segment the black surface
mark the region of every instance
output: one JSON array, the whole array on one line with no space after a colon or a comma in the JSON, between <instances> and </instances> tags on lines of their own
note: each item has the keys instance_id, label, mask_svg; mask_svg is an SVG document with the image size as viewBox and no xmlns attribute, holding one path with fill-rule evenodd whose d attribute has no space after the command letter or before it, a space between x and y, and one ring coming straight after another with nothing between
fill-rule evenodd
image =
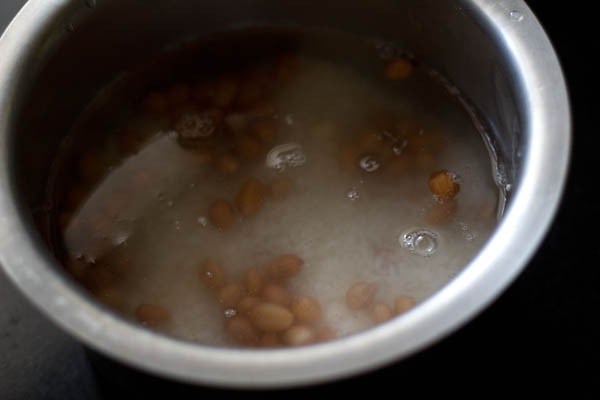
<instances>
[{"instance_id":1,"label":"black surface","mask_svg":"<svg viewBox=\"0 0 600 400\"><path fill-rule=\"evenodd\" d=\"M466 326L434 346L404 361L362 376L322 386L286 391L253 393L262 397L276 396L280 398L321 395L336 396L339 392L369 390L375 395L396 398L429 398L435 396L486 398L504 394L517 399L531 394L536 398L600 399L600 244L596 241L600 201L595 193L598 180L594 162L597 158L598 144L596 122L599 106L598 64L593 61L600 49L595 29L594 11L584 9L593 2L566 3L557 1L529 0L530 5L546 29L561 59L570 91L574 121L574 143L570 177L562 205L553 227L537 254L514 284L491 306ZM67 380L54 368L28 369L18 360L7 360L11 353L0 354L0 399L114 398L123 393L139 398L184 398L247 397L250 393L226 391L181 385L140 374L112 362L93 352L72 350L77 345L55 332L60 357L75 357L78 371ZM10 382L17 375L2 368L3 364L21 368L33 383L61 381L57 388L49 385L41 390L22 390L23 396L11 397ZM18 334L23 342L30 340L26 332L16 332L14 327L0 325L0 336ZM10 296L20 296L11 290Z\"/></svg>"}]
</instances>

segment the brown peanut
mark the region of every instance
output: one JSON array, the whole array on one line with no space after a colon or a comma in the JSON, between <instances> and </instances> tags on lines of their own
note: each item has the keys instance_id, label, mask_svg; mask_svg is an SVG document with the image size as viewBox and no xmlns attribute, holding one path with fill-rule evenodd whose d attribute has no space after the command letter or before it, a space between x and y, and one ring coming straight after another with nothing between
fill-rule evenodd
<instances>
[{"instance_id":1,"label":"brown peanut","mask_svg":"<svg viewBox=\"0 0 600 400\"><path fill-rule=\"evenodd\" d=\"M255 178L249 178L244 184L236 197L236 205L241 214L245 216L250 216L256 214L262 207L264 202L265 192L264 184L259 180Z\"/></svg>"},{"instance_id":2,"label":"brown peanut","mask_svg":"<svg viewBox=\"0 0 600 400\"><path fill-rule=\"evenodd\" d=\"M280 305L269 303L261 303L251 309L248 315L255 327L264 332L276 333L285 331L287 329L293 324L294 318L293 314L286 308Z\"/></svg>"},{"instance_id":3,"label":"brown peanut","mask_svg":"<svg viewBox=\"0 0 600 400\"><path fill-rule=\"evenodd\" d=\"M308 296L300 296L293 300L291 307L292 312L298 322L308 324L313 324L320 320L322 313L321 307L318 301L312 297Z\"/></svg>"},{"instance_id":4,"label":"brown peanut","mask_svg":"<svg viewBox=\"0 0 600 400\"><path fill-rule=\"evenodd\" d=\"M220 304L223 309L235 308L244 296L244 290L240 284L236 283L230 283L221 288L218 293L218 300Z\"/></svg>"},{"instance_id":5,"label":"brown peanut","mask_svg":"<svg viewBox=\"0 0 600 400\"><path fill-rule=\"evenodd\" d=\"M284 306L289 306L292 299L290 294L287 289L280 285L273 283L267 283L262 290L261 296L263 300L270 303L277 304Z\"/></svg>"},{"instance_id":6,"label":"brown peanut","mask_svg":"<svg viewBox=\"0 0 600 400\"><path fill-rule=\"evenodd\" d=\"M295 254L285 254L277 257L268 262L266 269L267 275L271 278L275 280L284 280L292 277L299 273L304 263L304 261Z\"/></svg>"},{"instance_id":7,"label":"brown peanut","mask_svg":"<svg viewBox=\"0 0 600 400\"><path fill-rule=\"evenodd\" d=\"M389 320L393 317L393 312L391 308L385 303L379 302L374 305L371 311L371 318L375 324L379 324L385 322Z\"/></svg>"},{"instance_id":8,"label":"brown peanut","mask_svg":"<svg viewBox=\"0 0 600 400\"><path fill-rule=\"evenodd\" d=\"M316 337L315 331L311 328L307 326L303 325L294 325L284 332L282 336L283 343L290 346L300 346L309 344L315 341Z\"/></svg>"},{"instance_id":9,"label":"brown peanut","mask_svg":"<svg viewBox=\"0 0 600 400\"><path fill-rule=\"evenodd\" d=\"M235 212L233 208L230 203L223 199L216 199L211 205L208 213L210 222L216 227L220 229L226 229L230 228L233 224L235 219Z\"/></svg>"},{"instance_id":10,"label":"brown peanut","mask_svg":"<svg viewBox=\"0 0 600 400\"><path fill-rule=\"evenodd\" d=\"M225 154L221 156L216 160L216 167L219 172L224 175L233 175L239 170L240 164L237 158L230 154Z\"/></svg>"},{"instance_id":11,"label":"brown peanut","mask_svg":"<svg viewBox=\"0 0 600 400\"><path fill-rule=\"evenodd\" d=\"M406 295L399 295L401 296L397 296L394 300L394 311L396 315L400 315L400 314L404 313L415 306L415 302L414 298L411 297Z\"/></svg>"},{"instance_id":12,"label":"brown peanut","mask_svg":"<svg viewBox=\"0 0 600 400\"><path fill-rule=\"evenodd\" d=\"M245 315L255 306L262 302L261 301L259 297L255 296L247 296L243 298L242 298L237 305L236 308L237 313L240 314Z\"/></svg>"},{"instance_id":13,"label":"brown peanut","mask_svg":"<svg viewBox=\"0 0 600 400\"><path fill-rule=\"evenodd\" d=\"M264 281L261 271L256 267L252 267L247 270L244 278L244 282L246 289L249 294L256 294L260 293L263 287Z\"/></svg>"},{"instance_id":14,"label":"brown peanut","mask_svg":"<svg viewBox=\"0 0 600 400\"><path fill-rule=\"evenodd\" d=\"M365 282L358 282L349 289L346 294L346 303L349 308L353 310L362 309L368 307L372 303L375 293L377 289L377 285L373 283Z\"/></svg>"},{"instance_id":15,"label":"brown peanut","mask_svg":"<svg viewBox=\"0 0 600 400\"><path fill-rule=\"evenodd\" d=\"M391 60L386 64L385 69L385 75L388 79L393 80L402 80L408 78L411 74L413 69L412 65L410 61L404 58L399 57Z\"/></svg>"},{"instance_id":16,"label":"brown peanut","mask_svg":"<svg viewBox=\"0 0 600 400\"><path fill-rule=\"evenodd\" d=\"M435 172L431 174L428 184L431 191L434 195L439 197L443 199L453 199L460 190L460 186L457 180L456 174L453 173L446 170L441 170Z\"/></svg>"}]
</instances>

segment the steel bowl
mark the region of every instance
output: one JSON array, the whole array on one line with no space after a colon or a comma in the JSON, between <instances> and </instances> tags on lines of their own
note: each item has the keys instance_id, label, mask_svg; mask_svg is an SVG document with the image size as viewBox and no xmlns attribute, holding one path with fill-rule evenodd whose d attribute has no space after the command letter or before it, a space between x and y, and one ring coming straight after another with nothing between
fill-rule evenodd
<instances>
[{"instance_id":1,"label":"steel bowl","mask_svg":"<svg viewBox=\"0 0 600 400\"><path fill-rule=\"evenodd\" d=\"M452 333L488 306L522 271L539 246L552 223L563 192L570 159L571 129L569 102L564 78L554 50L540 23L522 0L332 0L327 2L304 0L29 0L0 39L0 264L15 284L45 315L87 346L129 366L179 381L227 387L288 387L328 381L363 373L401 360ZM504 214L489 241L457 277L409 313L375 328L327 343L303 347L272 350L245 350L198 345L158 334L128 322L100 306L63 272L34 225L34 216L42 208L49 167L70 124L94 94L124 68L182 38L220 32L245 26L330 28L390 41L410 50L453 82L485 117L493 133L494 146L503 161L501 177L509 195Z\"/></svg>"}]
</instances>

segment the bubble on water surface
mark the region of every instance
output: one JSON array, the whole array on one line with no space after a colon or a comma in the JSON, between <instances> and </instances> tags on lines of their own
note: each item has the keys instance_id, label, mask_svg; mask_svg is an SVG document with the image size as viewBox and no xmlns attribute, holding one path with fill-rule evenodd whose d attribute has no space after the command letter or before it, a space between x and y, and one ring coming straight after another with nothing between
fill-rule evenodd
<instances>
[{"instance_id":1,"label":"bubble on water surface","mask_svg":"<svg viewBox=\"0 0 600 400\"><path fill-rule=\"evenodd\" d=\"M266 159L266 166L281 171L288 167L298 167L303 166L306 162L306 157L301 145L294 143L290 143L277 146L268 153Z\"/></svg>"},{"instance_id":2,"label":"bubble on water surface","mask_svg":"<svg viewBox=\"0 0 600 400\"><path fill-rule=\"evenodd\" d=\"M417 228L418 229L413 229L401 235L400 240L401 246L411 252L425 257L433 255L437 251L439 236L437 233L427 229Z\"/></svg>"}]
</instances>

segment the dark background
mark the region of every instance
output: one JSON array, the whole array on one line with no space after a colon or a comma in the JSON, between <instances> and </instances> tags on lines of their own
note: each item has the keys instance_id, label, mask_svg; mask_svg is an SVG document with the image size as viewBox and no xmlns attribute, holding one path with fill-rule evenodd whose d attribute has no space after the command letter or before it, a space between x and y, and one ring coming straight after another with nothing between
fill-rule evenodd
<instances>
[{"instance_id":1,"label":"dark background","mask_svg":"<svg viewBox=\"0 0 600 400\"><path fill-rule=\"evenodd\" d=\"M561 208L552 229L536 255L521 275L497 301L463 328L430 348L406 360L368 374L325 385L281 392L252 392L258 397L300 397L338 394L355 391L396 398L429 398L435 396L486 398L502 395L513 398L528 396L539 398L600 399L600 243L595 241L600 202L595 192L600 183L600 171L595 171L593 162L599 158L597 118L600 114L600 95L598 54L600 49L591 2L566 3L561 1L529 0L529 4L549 34L562 63L570 93L574 122L574 143L569 180ZM86 349L57 329L27 303L0 272L0 400L27 399L111 399L123 394L137 398L185 398L248 397L251 393L224 391L180 385L144 375L118 365ZM0 32L23 4L25 0L0 0Z\"/></svg>"}]
</instances>

